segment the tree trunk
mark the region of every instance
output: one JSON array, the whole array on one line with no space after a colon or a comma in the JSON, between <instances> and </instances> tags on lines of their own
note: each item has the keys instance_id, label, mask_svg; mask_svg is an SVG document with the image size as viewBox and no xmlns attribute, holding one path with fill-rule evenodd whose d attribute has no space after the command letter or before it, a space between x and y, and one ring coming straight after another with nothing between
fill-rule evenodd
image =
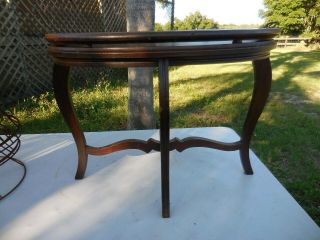
<instances>
[{"instance_id":1,"label":"tree trunk","mask_svg":"<svg viewBox=\"0 0 320 240\"><path fill-rule=\"evenodd\" d=\"M128 129L140 129L155 128L155 119L153 99L153 68L128 68L129 103L128 104ZM155 11L155 0L126 0L127 27L127 31L154 31Z\"/></svg>"}]
</instances>

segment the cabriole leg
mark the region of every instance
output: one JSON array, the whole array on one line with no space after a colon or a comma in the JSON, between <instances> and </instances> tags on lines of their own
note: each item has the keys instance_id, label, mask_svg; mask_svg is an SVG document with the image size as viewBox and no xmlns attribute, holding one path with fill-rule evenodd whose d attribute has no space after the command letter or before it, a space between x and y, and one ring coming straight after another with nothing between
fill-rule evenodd
<instances>
[{"instance_id":1,"label":"cabriole leg","mask_svg":"<svg viewBox=\"0 0 320 240\"><path fill-rule=\"evenodd\" d=\"M249 157L249 146L252 135L258 120L263 110L268 98L271 86L272 77L272 73L270 60L268 57L267 59L257 60L253 61L254 77L254 86L253 93L251 101L244 125L241 140L242 144L240 150L240 156L242 164L245 174L252 175L253 173Z\"/></svg>"},{"instance_id":2,"label":"cabriole leg","mask_svg":"<svg viewBox=\"0 0 320 240\"><path fill-rule=\"evenodd\" d=\"M56 100L61 113L63 116L65 121L69 127L76 143L78 154L78 165L77 172L75 178L78 179L82 179L84 176L87 164L88 155L86 152L86 141L83 133L80 128L80 126L74 111L72 100L70 94L70 87L69 78L70 66L64 66L55 64L53 68L53 87Z\"/></svg>"}]
</instances>

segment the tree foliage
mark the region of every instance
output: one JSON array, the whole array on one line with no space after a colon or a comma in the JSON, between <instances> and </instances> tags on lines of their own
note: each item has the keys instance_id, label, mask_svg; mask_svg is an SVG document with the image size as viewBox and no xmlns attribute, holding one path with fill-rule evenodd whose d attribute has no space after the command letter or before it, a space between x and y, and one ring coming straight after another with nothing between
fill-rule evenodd
<instances>
[{"instance_id":1,"label":"tree foliage","mask_svg":"<svg viewBox=\"0 0 320 240\"><path fill-rule=\"evenodd\" d=\"M174 0L156 0L156 2L160 4L163 8L165 8L169 6L174 5Z\"/></svg>"},{"instance_id":2,"label":"tree foliage","mask_svg":"<svg viewBox=\"0 0 320 240\"><path fill-rule=\"evenodd\" d=\"M177 29L182 30L201 29L209 29L216 28L218 27L218 23L214 22L213 19L208 18L207 16L203 15L198 11L195 12L185 17L183 21L180 21L178 18L177 21L175 23Z\"/></svg>"},{"instance_id":3,"label":"tree foliage","mask_svg":"<svg viewBox=\"0 0 320 240\"><path fill-rule=\"evenodd\" d=\"M170 24L170 29L168 30L172 30L174 25L175 13L175 0L156 0L156 2L163 8L161 9L166 9L167 13L169 9L170 13L170 23L166 23L169 24ZM157 27L158 27L162 28L158 25L159 26L155 26L155 30L157 31Z\"/></svg>"},{"instance_id":4,"label":"tree foliage","mask_svg":"<svg viewBox=\"0 0 320 240\"><path fill-rule=\"evenodd\" d=\"M177 18L174 19L174 30L183 30L204 29L211 29L218 28L218 23L204 15L202 15L199 11L195 11L197 12L192 13L187 16L182 20L181 20ZM170 30L170 24L169 22L163 25L162 25L158 23L155 24L155 31L161 31Z\"/></svg>"},{"instance_id":5,"label":"tree foliage","mask_svg":"<svg viewBox=\"0 0 320 240\"><path fill-rule=\"evenodd\" d=\"M259 28L262 26L259 24L219 24L219 29L252 29Z\"/></svg>"},{"instance_id":6,"label":"tree foliage","mask_svg":"<svg viewBox=\"0 0 320 240\"><path fill-rule=\"evenodd\" d=\"M296 35L304 33L315 34L320 34L320 0L264 0L264 4L266 9L261 11L260 14L265 20L264 27L275 27L280 28L283 34L289 34Z\"/></svg>"}]
</instances>

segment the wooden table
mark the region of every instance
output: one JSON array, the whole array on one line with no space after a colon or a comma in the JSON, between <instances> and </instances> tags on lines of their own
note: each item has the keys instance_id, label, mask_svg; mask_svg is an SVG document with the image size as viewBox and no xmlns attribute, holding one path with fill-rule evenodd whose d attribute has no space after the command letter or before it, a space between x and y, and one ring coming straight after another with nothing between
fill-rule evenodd
<instances>
[{"instance_id":1,"label":"wooden table","mask_svg":"<svg viewBox=\"0 0 320 240\"><path fill-rule=\"evenodd\" d=\"M245 174L249 175L253 174L249 156L249 148L250 140L259 117L262 112L267 100L271 86L272 74L269 57L269 53L276 45L273 38L279 33L279 29L253 29L251 30L217 30L149 32L111 33L85 33L47 34L46 38L50 43L48 50L54 61L53 74L53 84L55 96L60 110L73 135L78 151L78 166L75 179L83 179L86 170L88 155L103 155L126 149L139 149L145 152L149 152L153 150L161 152L162 217L170 217L169 192L169 152L175 149L180 152L191 147L205 147L228 151L239 150L241 161ZM101 147L94 147L86 144L86 139L79 125L73 106L69 88L69 72L71 66L108 66L113 68L120 67L144 67L157 66L159 70L160 131L160 141L151 138L146 141L135 139L129 139L117 142ZM169 66L177 66L181 65L229 62L237 62L240 61L252 61L254 73L254 87L250 106L244 123L240 141L228 143L197 137L190 137L182 139L175 138L170 140L169 111L169 83L168 70Z\"/></svg>"}]
</instances>

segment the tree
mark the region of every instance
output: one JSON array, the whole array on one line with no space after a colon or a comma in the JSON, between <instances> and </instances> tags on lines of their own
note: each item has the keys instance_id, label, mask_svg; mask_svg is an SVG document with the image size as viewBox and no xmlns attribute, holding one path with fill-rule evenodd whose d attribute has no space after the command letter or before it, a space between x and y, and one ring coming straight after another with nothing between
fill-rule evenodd
<instances>
[{"instance_id":1,"label":"tree","mask_svg":"<svg viewBox=\"0 0 320 240\"><path fill-rule=\"evenodd\" d=\"M159 23L155 23L154 31L164 31L164 26Z\"/></svg>"},{"instance_id":2,"label":"tree","mask_svg":"<svg viewBox=\"0 0 320 240\"><path fill-rule=\"evenodd\" d=\"M213 19L208 18L207 16L203 15L198 11L194 12L195 13L190 14L184 18L183 22L184 26L183 25L180 27L184 27L186 29L185 30L198 29L209 29L218 28L218 23L214 22ZM184 29L180 29L183 30L184 30Z\"/></svg>"},{"instance_id":3,"label":"tree","mask_svg":"<svg viewBox=\"0 0 320 240\"><path fill-rule=\"evenodd\" d=\"M288 34L297 35L303 33L320 33L320 0L264 0L265 10L260 11L260 15L265 19L264 27L275 27L281 29L282 34Z\"/></svg>"},{"instance_id":4,"label":"tree","mask_svg":"<svg viewBox=\"0 0 320 240\"><path fill-rule=\"evenodd\" d=\"M162 8L169 8L170 6L170 22L166 25L170 24L170 28L166 30L173 30L174 28L174 21L175 17L174 16L175 12L174 14L175 6L175 0L156 0L157 2L161 4ZM156 28L155 31L161 31L164 29L162 28ZM158 27L157 25L156 27Z\"/></svg>"},{"instance_id":5,"label":"tree","mask_svg":"<svg viewBox=\"0 0 320 240\"><path fill-rule=\"evenodd\" d=\"M306 26L305 32L307 33L311 33L314 32L320 34L320 0L310 0L306 1L306 0L304 1L304 5L306 10L305 26Z\"/></svg>"},{"instance_id":6,"label":"tree","mask_svg":"<svg viewBox=\"0 0 320 240\"><path fill-rule=\"evenodd\" d=\"M129 91L128 116L128 129L136 129L155 128L155 119L153 97L153 68L128 68L128 87ZM154 31L155 7L155 0L126 0L127 26L127 31Z\"/></svg>"},{"instance_id":7,"label":"tree","mask_svg":"<svg viewBox=\"0 0 320 240\"><path fill-rule=\"evenodd\" d=\"M213 29L218 28L218 23L204 15L202 15L199 11L195 11L197 12L192 13L187 16L182 20L181 20L177 18L174 19L174 30L178 30L207 29ZM166 23L166 24L162 25L158 23L156 25L156 31L164 31L172 29L170 25L170 22Z\"/></svg>"}]
</instances>

